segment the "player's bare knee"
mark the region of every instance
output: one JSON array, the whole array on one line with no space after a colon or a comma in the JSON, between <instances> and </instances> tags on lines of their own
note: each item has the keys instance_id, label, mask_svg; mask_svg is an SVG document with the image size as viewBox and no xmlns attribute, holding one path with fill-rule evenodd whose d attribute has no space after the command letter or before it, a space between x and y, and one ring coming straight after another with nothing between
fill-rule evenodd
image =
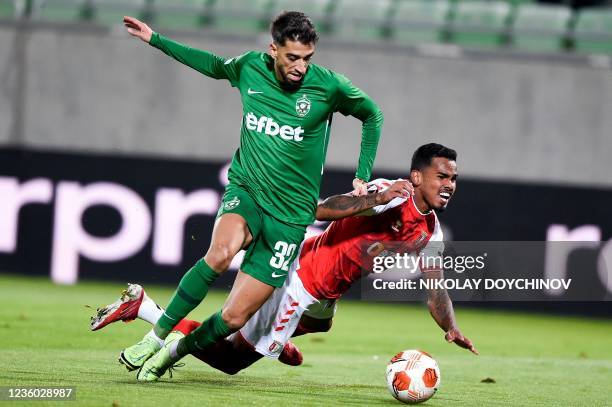
<instances>
[{"instance_id":1,"label":"player's bare knee","mask_svg":"<svg viewBox=\"0 0 612 407\"><path fill-rule=\"evenodd\" d=\"M235 254L228 245L222 244L213 244L209 249L205 257L204 257L208 265L214 270L220 273L222 273L228 269Z\"/></svg>"},{"instance_id":2,"label":"player's bare knee","mask_svg":"<svg viewBox=\"0 0 612 407\"><path fill-rule=\"evenodd\" d=\"M233 331L237 331L241 329L245 325L249 318L249 316L235 310L231 308L224 308L222 312L222 318L227 327Z\"/></svg>"}]
</instances>

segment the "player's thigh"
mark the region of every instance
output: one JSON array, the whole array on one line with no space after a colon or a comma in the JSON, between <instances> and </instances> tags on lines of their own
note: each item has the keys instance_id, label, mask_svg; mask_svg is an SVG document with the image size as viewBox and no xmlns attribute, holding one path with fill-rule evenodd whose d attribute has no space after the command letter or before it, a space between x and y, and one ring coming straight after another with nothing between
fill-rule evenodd
<instances>
[{"instance_id":1,"label":"player's thigh","mask_svg":"<svg viewBox=\"0 0 612 407\"><path fill-rule=\"evenodd\" d=\"M250 275L246 274L239 270L231 291L223 307L222 316L225 322L230 328L237 329L241 328L255 312L260 309L274 291L275 288L258 280Z\"/></svg>"},{"instance_id":2,"label":"player's thigh","mask_svg":"<svg viewBox=\"0 0 612 407\"><path fill-rule=\"evenodd\" d=\"M299 225L294 225L283 223L268 215L264 215L263 220L262 230L260 234L253 242L246 253L241 266L241 270L245 273L264 283L277 288L283 286L289 272L289 268L296 258L307 227Z\"/></svg>"},{"instance_id":3,"label":"player's thigh","mask_svg":"<svg viewBox=\"0 0 612 407\"><path fill-rule=\"evenodd\" d=\"M248 192L241 186L230 184L226 188L217 216L212 235L210 248L205 258L207 262L214 263L226 263L231 260L238 251L248 246L256 236L260 234L262 227L262 211Z\"/></svg>"},{"instance_id":4,"label":"player's thigh","mask_svg":"<svg viewBox=\"0 0 612 407\"><path fill-rule=\"evenodd\" d=\"M241 214L226 213L216 219L213 229L209 251L209 252L221 248L219 247L227 248L235 254L243 248L249 245L253 239L246 220Z\"/></svg>"}]
</instances>

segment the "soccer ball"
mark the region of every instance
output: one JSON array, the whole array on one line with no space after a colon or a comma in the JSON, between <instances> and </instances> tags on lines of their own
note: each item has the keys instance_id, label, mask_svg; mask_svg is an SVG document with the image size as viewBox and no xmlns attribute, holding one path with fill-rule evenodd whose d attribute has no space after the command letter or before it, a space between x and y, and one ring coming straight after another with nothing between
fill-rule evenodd
<instances>
[{"instance_id":1,"label":"soccer ball","mask_svg":"<svg viewBox=\"0 0 612 407\"><path fill-rule=\"evenodd\" d=\"M418 350L408 350L400 352L392 358L387 366L386 373L387 384L389 392L398 400L405 403L414 404L426 401L434 395L440 385L440 371L437 363L428 353Z\"/></svg>"}]
</instances>

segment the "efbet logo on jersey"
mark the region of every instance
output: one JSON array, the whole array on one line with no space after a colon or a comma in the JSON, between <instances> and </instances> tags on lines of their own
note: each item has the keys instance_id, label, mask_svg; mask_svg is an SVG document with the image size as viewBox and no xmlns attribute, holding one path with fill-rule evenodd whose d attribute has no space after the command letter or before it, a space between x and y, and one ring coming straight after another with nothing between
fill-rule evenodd
<instances>
[{"instance_id":1,"label":"efbet logo on jersey","mask_svg":"<svg viewBox=\"0 0 612 407\"><path fill-rule=\"evenodd\" d=\"M303 117L308 114L310 110L311 104L310 100L309 100L305 94L301 98L297 99L296 104L296 111L299 117Z\"/></svg>"},{"instance_id":2,"label":"efbet logo on jersey","mask_svg":"<svg viewBox=\"0 0 612 407\"><path fill-rule=\"evenodd\" d=\"M288 125L279 125L274 119L264 116L258 118L256 115L250 112L245 117L245 125L248 130L255 131L259 133L263 133L270 136L280 136L282 139L287 140L302 141L304 131L301 126L296 127L294 128Z\"/></svg>"}]
</instances>

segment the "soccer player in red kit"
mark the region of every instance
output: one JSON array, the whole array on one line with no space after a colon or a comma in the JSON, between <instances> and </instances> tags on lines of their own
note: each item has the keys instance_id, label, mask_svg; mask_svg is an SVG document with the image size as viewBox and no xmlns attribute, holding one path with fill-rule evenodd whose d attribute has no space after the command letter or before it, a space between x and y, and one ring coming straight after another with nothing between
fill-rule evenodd
<instances>
[{"instance_id":1,"label":"soccer player in red kit","mask_svg":"<svg viewBox=\"0 0 612 407\"><path fill-rule=\"evenodd\" d=\"M368 184L369 195L363 196L341 195L331 197L319 204L316 215L318 220L334 220L324 233L304 241L284 286L276 290L270 298L239 332L194 355L210 365L229 374L233 374L249 366L263 356L275 358L286 364L299 365L302 361L302 354L289 340L292 336L328 331L336 311L336 302L365 271L371 272L374 257L406 253L421 254L420 258L440 258L443 251L443 235L436 213L445 209L455 191L457 175L456 152L439 144L431 143L419 147L413 155L409 181L376 179ZM129 285L133 292L128 292L117 302L102 309L92 320L92 331L118 320L130 320L139 317L153 323L162 312L138 285ZM469 339L462 335L456 324L451 300L444 289L430 289L428 293L428 307L433 318L445 332L445 339L473 352L478 353ZM420 267L423 278L434 279L442 278L441 262L434 261ZM199 326L199 322L183 320L175 328L175 335L185 335Z\"/></svg>"}]
</instances>

